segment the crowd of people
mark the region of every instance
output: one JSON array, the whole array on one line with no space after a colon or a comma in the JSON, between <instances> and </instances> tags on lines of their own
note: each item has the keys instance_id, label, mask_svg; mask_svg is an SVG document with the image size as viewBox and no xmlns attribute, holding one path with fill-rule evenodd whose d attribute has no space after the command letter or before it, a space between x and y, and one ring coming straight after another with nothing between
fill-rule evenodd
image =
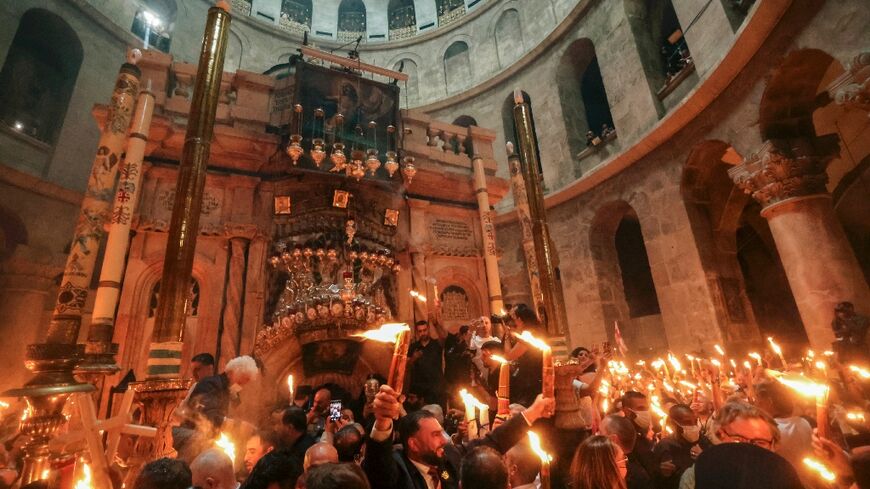
<instances>
[{"instance_id":1,"label":"crowd of people","mask_svg":"<svg viewBox=\"0 0 870 489\"><path fill-rule=\"evenodd\" d=\"M870 488L870 428L866 421L870 373L858 365L868 357L853 346L848 360L860 362L848 368L833 351L818 355L824 365L812 364L812 356L792 365L771 353L741 367L721 351L722 362L701 360L689 355L690 371L671 354L668 361L639 362L628 369L625 358L614 358L608 345L572 350L568 363L576 374L569 379L572 400L545 398L542 394L542 352L519 337L525 330L539 337L544 334L534 311L520 304L506 317L482 317L450 334L437 320L416 322L409 351L405 386L391 386L378 374L369 375L356 398L337 385L297 386L292 399L284 399L254 425L231 418L230 409L244 394L244 387L259 374L255 359L245 356L228 361L223 372L215 375L214 359L208 352L194 356L191 366L195 384L174 414L178 421L172 432L176 456L146 463L127 487L134 489L290 489L294 488L407 489L543 489L567 487L572 489L807 488ZM830 388L830 416L817 418L815 400L806 401L776 377L784 372L815 375L822 368ZM3 488L14 485L21 462L21 436L5 441L6 468L0 474ZM469 420L458 392L463 388L490 407L487 419ZM501 362L510 362L510 413L497 412ZM235 460L216 440L224 433L248 433L238 440ZM544 463L528 433L538 433L553 461ZM568 409L584 421L567 429L558 417ZM823 418L825 426L813 426Z\"/></svg>"}]
</instances>

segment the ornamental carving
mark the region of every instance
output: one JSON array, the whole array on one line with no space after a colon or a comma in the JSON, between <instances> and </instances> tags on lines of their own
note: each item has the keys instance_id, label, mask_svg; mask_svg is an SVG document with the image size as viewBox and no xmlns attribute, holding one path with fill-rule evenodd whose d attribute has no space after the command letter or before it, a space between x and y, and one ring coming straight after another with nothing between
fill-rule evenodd
<instances>
[{"instance_id":1,"label":"ornamental carving","mask_svg":"<svg viewBox=\"0 0 870 489\"><path fill-rule=\"evenodd\" d=\"M828 88L828 92L833 100L847 109L858 109L870 113L870 52L865 52L856 56L849 65L849 69L832 82Z\"/></svg>"},{"instance_id":2,"label":"ornamental carving","mask_svg":"<svg viewBox=\"0 0 870 489\"><path fill-rule=\"evenodd\" d=\"M765 208L791 198L827 193L826 185L828 180L826 172L827 165L839 152L837 135L827 135L808 140L767 140L760 151L746 158L743 163L729 170L729 175L737 186L749 194Z\"/></svg>"}]
</instances>

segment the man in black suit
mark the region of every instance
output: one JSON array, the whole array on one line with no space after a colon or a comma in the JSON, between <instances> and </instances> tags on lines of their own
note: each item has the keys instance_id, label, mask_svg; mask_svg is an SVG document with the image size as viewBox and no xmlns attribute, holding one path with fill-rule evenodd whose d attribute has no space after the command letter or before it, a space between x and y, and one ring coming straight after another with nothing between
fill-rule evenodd
<instances>
[{"instance_id":1,"label":"man in black suit","mask_svg":"<svg viewBox=\"0 0 870 489\"><path fill-rule=\"evenodd\" d=\"M394 449L392 439L394 419L398 418L399 404L395 391L385 384L376 396L373 405L375 421L371 435L366 444L366 455L362 466L368 477L373 489L456 489L459 485L460 466L463 453L478 446L488 446L503 454L524 437L530 426L540 418L552 416L554 409L554 400L539 396L525 412L512 418L480 439L470 441L463 447L450 444L442 427L432 414L423 410L411 413L401 420L398 427L401 449Z\"/></svg>"}]
</instances>

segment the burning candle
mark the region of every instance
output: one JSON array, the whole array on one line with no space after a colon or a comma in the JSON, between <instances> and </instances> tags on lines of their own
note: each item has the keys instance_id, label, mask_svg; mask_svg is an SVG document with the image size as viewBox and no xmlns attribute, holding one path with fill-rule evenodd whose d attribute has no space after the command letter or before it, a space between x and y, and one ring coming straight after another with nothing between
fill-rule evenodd
<instances>
[{"instance_id":1,"label":"burning candle","mask_svg":"<svg viewBox=\"0 0 870 489\"><path fill-rule=\"evenodd\" d=\"M408 351L410 344L410 327L404 323L386 323L377 330L370 330L358 335L364 338L387 343L394 342L395 345L387 380L387 385L393 388L396 393L397 397L401 394L403 387Z\"/></svg>"},{"instance_id":2,"label":"burning candle","mask_svg":"<svg viewBox=\"0 0 870 489\"><path fill-rule=\"evenodd\" d=\"M816 473L823 479L829 482L832 482L836 480L836 474L823 464L817 460L809 457L803 458L803 464L812 470Z\"/></svg>"},{"instance_id":3,"label":"burning candle","mask_svg":"<svg viewBox=\"0 0 870 489\"><path fill-rule=\"evenodd\" d=\"M510 401L510 363L503 357L496 355L492 355L491 358L500 363L499 374L499 382L497 394L498 406L496 415L506 420L510 413L509 407Z\"/></svg>"},{"instance_id":4,"label":"burning candle","mask_svg":"<svg viewBox=\"0 0 870 489\"><path fill-rule=\"evenodd\" d=\"M770 344L771 348L778 356L784 370L788 370L788 365L782 351L781 347L774 341L772 337L768 337L767 340Z\"/></svg>"},{"instance_id":5,"label":"burning candle","mask_svg":"<svg viewBox=\"0 0 870 489\"><path fill-rule=\"evenodd\" d=\"M231 439L227 435L226 433L222 432L219 437L214 443L216 447L223 451L230 459L235 464L236 451L235 446Z\"/></svg>"},{"instance_id":6,"label":"burning candle","mask_svg":"<svg viewBox=\"0 0 870 489\"><path fill-rule=\"evenodd\" d=\"M291 374L289 375L288 376L287 381L289 392L289 396L290 404L292 405L295 399L294 394L294 379L292 374Z\"/></svg>"},{"instance_id":7,"label":"burning candle","mask_svg":"<svg viewBox=\"0 0 870 489\"><path fill-rule=\"evenodd\" d=\"M423 303L427 303L427 299L426 296L415 290L411 290L410 293L411 297Z\"/></svg>"},{"instance_id":8,"label":"burning candle","mask_svg":"<svg viewBox=\"0 0 870 489\"><path fill-rule=\"evenodd\" d=\"M528 434L530 446L535 453L541 460L541 468L540 473L541 489L551 489L550 464L553 458L541 447L541 440L537 433L529 430Z\"/></svg>"},{"instance_id":9,"label":"burning candle","mask_svg":"<svg viewBox=\"0 0 870 489\"><path fill-rule=\"evenodd\" d=\"M686 358L689 360L690 364L690 368L691 374L693 378L696 378L696 373L694 363L695 357L691 355L686 355Z\"/></svg>"},{"instance_id":10,"label":"burning candle","mask_svg":"<svg viewBox=\"0 0 870 489\"><path fill-rule=\"evenodd\" d=\"M82 475L80 479L76 481L75 485L75 489L93 489L93 482L91 469L88 463L83 463L82 468Z\"/></svg>"},{"instance_id":11,"label":"burning candle","mask_svg":"<svg viewBox=\"0 0 870 489\"><path fill-rule=\"evenodd\" d=\"M762 366L762 359L761 355L756 352L749 352L748 356L757 361L758 366Z\"/></svg>"},{"instance_id":12,"label":"burning candle","mask_svg":"<svg viewBox=\"0 0 870 489\"><path fill-rule=\"evenodd\" d=\"M796 375L786 375L773 371L768 371L771 375L775 377L783 384L791 388L801 395L815 398L816 402L816 415L818 436L827 438L828 416L827 404L829 389L828 385L813 382L808 378Z\"/></svg>"},{"instance_id":13,"label":"burning candle","mask_svg":"<svg viewBox=\"0 0 870 489\"><path fill-rule=\"evenodd\" d=\"M856 365L850 365L849 370L855 373L860 377L863 379L870 379L870 371Z\"/></svg>"},{"instance_id":14,"label":"burning candle","mask_svg":"<svg viewBox=\"0 0 870 489\"><path fill-rule=\"evenodd\" d=\"M716 344L715 343L714 348L719 355L724 358L725 356L725 352L723 348L718 344Z\"/></svg>"},{"instance_id":15,"label":"burning candle","mask_svg":"<svg viewBox=\"0 0 870 489\"><path fill-rule=\"evenodd\" d=\"M544 398L554 398L555 375L552 351L548 344L542 340L535 337L528 331L524 331L518 337L525 342L542 351L542 374L543 378L542 389Z\"/></svg>"},{"instance_id":16,"label":"burning candle","mask_svg":"<svg viewBox=\"0 0 870 489\"><path fill-rule=\"evenodd\" d=\"M462 389L459 394L465 406L465 419L467 423L468 435L469 440L477 438L486 431L482 428L489 424L489 419L488 406L477 399L465 389Z\"/></svg>"}]
</instances>

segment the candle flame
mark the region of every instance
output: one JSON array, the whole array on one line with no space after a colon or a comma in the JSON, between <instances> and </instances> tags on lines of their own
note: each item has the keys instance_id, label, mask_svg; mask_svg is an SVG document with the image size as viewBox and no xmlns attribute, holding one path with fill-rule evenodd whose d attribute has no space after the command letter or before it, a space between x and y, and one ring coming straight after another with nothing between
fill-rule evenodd
<instances>
[{"instance_id":1,"label":"candle flame","mask_svg":"<svg viewBox=\"0 0 870 489\"><path fill-rule=\"evenodd\" d=\"M497 355L491 355L490 358L500 363L501 364L506 364L510 363L508 360L501 356Z\"/></svg>"},{"instance_id":2,"label":"candle flame","mask_svg":"<svg viewBox=\"0 0 870 489\"><path fill-rule=\"evenodd\" d=\"M759 367L760 366L762 365L762 359L761 355L756 352L751 352L747 355L758 362Z\"/></svg>"},{"instance_id":3,"label":"candle flame","mask_svg":"<svg viewBox=\"0 0 870 489\"><path fill-rule=\"evenodd\" d=\"M718 344L716 344L715 343L714 348L720 356L725 356L725 352L722 347Z\"/></svg>"},{"instance_id":4,"label":"candle flame","mask_svg":"<svg viewBox=\"0 0 870 489\"><path fill-rule=\"evenodd\" d=\"M824 351L823 354L824 356L828 356L829 357L834 356L834 352L832 351Z\"/></svg>"},{"instance_id":5,"label":"candle flame","mask_svg":"<svg viewBox=\"0 0 870 489\"><path fill-rule=\"evenodd\" d=\"M831 470L818 460L809 457L803 458L803 464L810 468L810 469L814 471L822 478L827 481L832 482L836 479L836 475Z\"/></svg>"},{"instance_id":6,"label":"candle flame","mask_svg":"<svg viewBox=\"0 0 870 489\"><path fill-rule=\"evenodd\" d=\"M684 380L680 380L679 383L684 386L692 390L697 389L697 386L694 384L690 382Z\"/></svg>"},{"instance_id":7,"label":"candle flame","mask_svg":"<svg viewBox=\"0 0 870 489\"><path fill-rule=\"evenodd\" d=\"M82 477L75 484L75 489L91 489L93 488L91 468L87 463L84 463L82 469Z\"/></svg>"},{"instance_id":8,"label":"candle flame","mask_svg":"<svg viewBox=\"0 0 870 489\"><path fill-rule=\"evenodd\" d=\"M542 463L549 463L553 460L552 456L547 453L541 446L541 440L538 434L533 431L528 431L528 435L531 448L536 455L541 459Z\"/></svg>"},{"instance_id":9,"label":"candle flame","mask_svg":"<svg viewBox=\"0 0 870 489\"><path fill-rule=\"evenodd\" d=\"M736 361L733 359L729 359L729 362L732 367L736 369L737 367Z\"/></svg>"},{"instance_id":10,"label":"candle flame","mask_svg":"<svg viewBox=\"0 0 870 489\"><path fill-rule=\"evenodd\" d=\"M695 360L697 358L692 355L688 354L687 353L686 357L690 362Z\"/></svg>"},{"instance_id":11,"label":"candle flame","mask_svg":"<svg viewBox=\"0 0 870 489\"><path fill-rule=\"evenodd\" d=\"M235 462L235 446L231 439L226 435L228 434L222 432L219 438L215 441L215 445L221 450L229 457L231 461Z\"/></svg>"},{"instance_id":12,"label":"candle flame","mask_svg":"<svg viewBox=\"0 0 870 489\"><path fill-rule=\"evenodd\" d=\"M48 469L44 469L41 474L41 476L40 478L44 480L49 478L50 476L50 470Z\"/></svg>"},{"instance_id":13,"label":"candle flame","mask_svg":"<svg viewBox=\"0 0 870 489\"><path fill-rule=\"evenodd\" d=\"M458 392L464 404L468 407L472 406L479 409L487 408L488 410L488 405L481 402L471 394L464 388Z\"/></svg>"},{"instance_id":14,"label":"candle flame","mask_svg":"<svg viewBox=\"0 0 870 489\"><path fill-rule=\"evenodd\" d=\"M818 369L823 371L826 370L826 366L824 362L822 361L816 361L815 363L815 367Z\"/></svg>"},{"instance_id":15,"label":"candle flame","mask_svg":"<svg viewBox=\"0 0 870 489\"><path fill-rule=\"evenodd\" d=\"M535 347L542 351L550 351L549 345L544 341L534 336L527 330L522 332L518 337L525 342Z\"/></svg>"},{"instance_id":16,"label":"candle flame","mask_svg":"<svg viewBox=\"0 0 870 489\"><path fill-rule=\"evenodd\" d=\"M675 357L672 353L668 352L668 360L674 368L677 372L678 371L682 370L682 367L679 361L676 356Z\"/></svg>"},{"instance_id":17,"label":"candle flame","mask_svg":"<svg viewBox=\"0 0 870 489\"><path fill-rule=\"evenodd\" d=\"M849 368L850 371L855 372L859 376L864 379L870 379L870 371L856 365L850 365Z\"/></svg>"},{"instance_id":18,"label":"candle flame","mask_svg":"<svg viewBox=\"0 0 870 489\"><path fill-rule=\"evenodd\" d=\"M752 367L750 362L747 360L745 361L743 361L743 367L748 370L751 370Z\"/></svg>"},{"instance_id":19,"label":"candle flame","mask_svg":"<svg viewBox=\"0 0 870 489\"><path fill-rule=\"evenodd\" d=\"M369 330L355 336L386 343L394 343L400 334L406 331L410 331L410 327L405 323L386 323L376 330Z\"/></svg>"},{"instance_id":20,"label":"candle flame","mask_svg":"<svg viewBox=\"0 0 870 489\"><path fill-rule=\"evenodd\" d=\"M808 349L807 353L807 357L810 359L812 359L815 357L815 353L812 349Z\"/></svg>"},{"instance_id":21,"label":"candle flame","mask_svg":"<svg viewBox=\"0 0 870 489\"><path fill-rule=\"evenodd\" d=\"M415 290L410 290L410 295L414 298L422 302L427 302L427 300L426 296Z\"/></svg>"},{"instance_id":22,"label":"candle flame","mask_svg":"<svg viewBox=\"0 0 870 489\"><path fill-rule=\"evenodd\" d=\"M782 350L780 346L774 341L773 337L768 337L767 340L768 341L770 345L772 350L778 355L782 355Z\"/></svg>"},{"instance_id":23,"label":"candle flame","mask_svg":"<svg viewBox=\"0 0 870 489\"><path fill-rule=\"evenodd\" d=\"M710 359L711 364L719 368L721 367L721 362L717 359Z\"/></svg>"},{"instance_id":24,"label":"candle flame","mask_svg":"<svg viewBox=\"0 0 870 489\"><path fill-rule=\"evenodd\" d=\"M851 411L853 412L848 412L846 413L846 417L849 421L858 422L865 422L865 416L863 412L857 411Z\"/></svg>"},{"instance_id":25,"label":"candle flame","mask_svg":"<svg viewBox=\"0 0 870 489\"><path fill-rule=\"evenodd\" d=\"M814 382L807 378L797 375L783 374L777 371L768 370L768 374L776 378L780 382L803 396L822 398L827 395L829 388L827 385Z\"/></svg>"},{"instance_id":26,"label":"candle flame","mask_svg":"<svg viewBox=\"0 0 870 489\"><path fill-rule=\"evenodd\" d=\"M4 410L10 407L10 404L4 401L0 401L0 410Z\"/></svg>"},{"instance_id":27,"label":"candle flame","mask_svg":"<svg viewBox=\"0 0 870 489\"><path fill-rule=\"evenodd\" d=\"M291 402L293 399L292 400L292 395L294 392L294 378L292 374L290 374L289 376L288 374L287 382L290 394L291 394Z\"/></svg>"}]
</instances>

